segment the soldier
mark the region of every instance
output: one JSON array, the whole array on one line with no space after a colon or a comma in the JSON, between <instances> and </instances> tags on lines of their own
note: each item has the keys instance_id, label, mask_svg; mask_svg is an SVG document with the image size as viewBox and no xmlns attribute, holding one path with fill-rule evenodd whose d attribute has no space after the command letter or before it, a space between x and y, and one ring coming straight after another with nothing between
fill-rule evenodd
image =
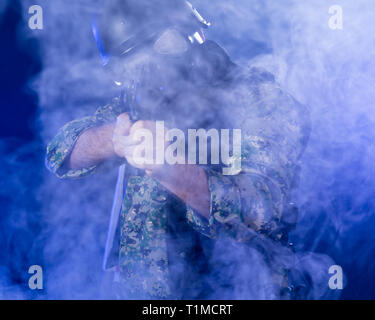
<instances>
[{"instance_id":1,"label":"soldier","mask_svg":"<svg viewBox=\"0 0 375 320\"><path fill-rule=\"evenodd\" d=\"M156 1L114 1L114 6L105 7L102 14L93 20L93 31L105 68L123 92L108 104L98 109L94 115L73 121L65 125L47 147L46 163L49 169L60 178L76 178L92 174L103 161L116 157L122 159L116 197L122 205L114 204L106 253L106 268L110 257L110 248L117 256L116 267L119 273L122 297L143 298L231 298L230 293L238 283L237 271L245 290L237 298L258 298L269 299L288 298L288 271L292 266L293 254L288 244L288 232L296 223L296 210L289 199L298 177L298 162L307 142L309 131L309 119L306 109L281 90L271 74L255 68L244 70L233 63L223 49L213 41L206 40L202 29L210 25L187 1ZM241 173L231 176L222 175L223 164L141 165L134 160L132 136L140 127L154 132L156 120L164 120L168 128L193 129L211 129L238 128L242 130L241 153ZM235 252L241 252L255 260L240 259L244 265L236 271L226 272L237 261ZM256 295L245 289L253 283L254 279L260 280ZM256 259L266 270L262 278L255 271ZM120 238L115 237L116 224Z\"/></svg>"}]
</instances>

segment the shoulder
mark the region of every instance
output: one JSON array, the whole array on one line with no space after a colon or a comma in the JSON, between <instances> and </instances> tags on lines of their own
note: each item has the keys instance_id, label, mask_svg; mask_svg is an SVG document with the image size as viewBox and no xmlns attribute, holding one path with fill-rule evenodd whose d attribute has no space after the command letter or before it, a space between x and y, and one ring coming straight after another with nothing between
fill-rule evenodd
<instances>
[{"instance_id":1,"label":"shoulder","mask_svg":"<svg viewBox=\"0 0 375 320\"><path fill-rule=\"evenodd\" d=\"M300 102L276 81L274 75L264 69L256 67L250 67L246 69L237 68L237 75L233 79L232 91L237 98L240 98L241 106L247 111L254 111L257 117L273 118L277 118L281 121L291 121L302 125L309 126L310 120L310 111L308 107Z\"/></svg>"},{"instance_id":2,"label":"shoulder","mask_svg":"<svg viewBox=\"0 0 375 320\"><path fill-rule=\"evenodd\" d=\"M241 128L245 135L258 136L276 141L281 145L288 145L296 147L300 151L304 149L310 135L311 128L309 108L296 100L288 91L281 87L272 74L265 70L251 67L247 69L242 69L238 67L229 86L230 88L226 94L228 102L224 112L227 119L231 118L236 126Z\"/></svg>"}]
</instances>

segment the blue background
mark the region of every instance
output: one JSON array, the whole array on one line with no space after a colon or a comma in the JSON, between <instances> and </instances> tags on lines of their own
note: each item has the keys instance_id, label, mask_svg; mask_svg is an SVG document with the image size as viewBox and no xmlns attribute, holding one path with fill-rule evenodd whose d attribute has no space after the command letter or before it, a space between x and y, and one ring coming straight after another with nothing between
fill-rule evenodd
<instances>
[{"instance_id":1,"label":"blue background","mask_svg":"<svg viewBox=\"0 0 375 320\"><path fill-rule=\"evenodd\" d=\"M44 162L45 145L38 133L38 102L36 93L29 88L28 83L38 75L42 68L38 39L18 37L19 28L26 28L21 7L18 1L11 1L0 19L0 104L1 108L0 125L0 273L0 291L4 290L0 298L17 297L14 292L22 292L26 298L42 298L45 292L32 292L27 288L28 266L35 264L43 265L45 257L43 249L48 240L48 236L39 237L45 225L39 210L41 201L49 201L36 197L36 191L42 182L42 178L45 173ZM330 183L321 185L315 195L323 194L329 200L324 206L315 204L313 197L301 207L306 224L313 217L311 227L303 238L296 236L296 245L302 250L310 250L330 255L344 270L348 280L341 299L375 299L375 263L373 246L375 238L374 234L375 218L373 214L375 208L374 197L369 196L375 191L375 184L362 155L367 144L352 149L350 160L336 170L317 172L322 179L330 180ZM340 233L336 225L326 217L326 212L339 212L344 217L354 211L362 218L348 232ZM321 156L332 163L339 160L343 149L347 152L349 145L334 145L321 141ZM270 52L269 45L254 40L251 44L254 54ZM359 127L369 127L364 132L372 132L372 123L365 118L359 118ZM371 141L373 135L369 134L363 138ZM91 272L98 272L100 262ZM30 220L25 212L33 212ZM344 249L336 250L337 246Z\"/></svg>"}]
</instances>

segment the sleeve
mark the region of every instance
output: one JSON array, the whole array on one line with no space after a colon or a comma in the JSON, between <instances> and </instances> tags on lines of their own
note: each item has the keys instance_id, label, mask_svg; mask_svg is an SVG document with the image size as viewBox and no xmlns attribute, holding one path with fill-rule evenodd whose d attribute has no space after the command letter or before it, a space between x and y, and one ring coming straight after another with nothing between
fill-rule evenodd
<instances>
[{"instance_id":1,"label":"sleeve","mask_svg":"<svg viewBox=\"0 0 375 320\"><path fill-rule=\"evenodd\" d=\"M86 176L94 172L97 166L93 166L76 170L67 170L63 165L65 160L72 150L79 136L87 129L115 121L117 116L122 112L120 102L118 98L114 98L111 103L99 108L94 115L71 121L61 128L51 142L48 144L45 162L48 169L58 177L62 179L69 178L78 178Z\"/></svg>"},{"instance_id":2,"label":"sleeve","mask_svg":"<svg viewBox=\"0 0 375 320\"><path fill-rule=\"evenodd\" d=\"M298 103L290 96L282 92L275 84L267 83L257 88L257 100L242 111L245 119L241 124L242 135L241 152L241 172L234 176L225 176L219 170L205 169L208 180L209 190L211 194L209 219L204 218L191 207L187 207L187 218L189 223L199 232L211 238L215 238L220 235L232 236L238 241L243 242L266 237L279 241L285 240L288 231L295 225L297 218L297 211L290 199L290 194L298 179L298 162L307 142L310 130L309 115L306 108Z\"/></svg>"}]
</instances>

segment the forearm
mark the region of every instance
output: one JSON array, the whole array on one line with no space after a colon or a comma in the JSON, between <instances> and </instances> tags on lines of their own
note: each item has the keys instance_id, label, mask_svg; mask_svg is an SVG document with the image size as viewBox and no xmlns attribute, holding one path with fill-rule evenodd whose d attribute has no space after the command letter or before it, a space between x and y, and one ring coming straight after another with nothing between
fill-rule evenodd
<instances>
[{"instance_id":1,"label":"forearm","mask_svg":"<svg viewBox=\"0 0 375 320\"><path fill-rule=\"evenodd\" d=\"M203 216L208 219L210 212L210 192L208 186L208 180L205 171L197 165L175 165L173 166L164 166L162 169L154 171L146 171L148 175L149 175L157 180L164 186L187 204L196 210Z\"/></svg>"},{"instance_id":2,"label":"forearm","mask_svg":"<svg viewBox=\"0 0 375 320\"><path fill-rule=\"evenodd\" d=\"M114 156L115 154L113 148L112 137L115 124L107 124L102 126L88 129L82 133L76 142L70 156L66 160L64 164L68 169L77 169L84 168L96 165L105 160Z\"/></svg>"}]
</instances>

